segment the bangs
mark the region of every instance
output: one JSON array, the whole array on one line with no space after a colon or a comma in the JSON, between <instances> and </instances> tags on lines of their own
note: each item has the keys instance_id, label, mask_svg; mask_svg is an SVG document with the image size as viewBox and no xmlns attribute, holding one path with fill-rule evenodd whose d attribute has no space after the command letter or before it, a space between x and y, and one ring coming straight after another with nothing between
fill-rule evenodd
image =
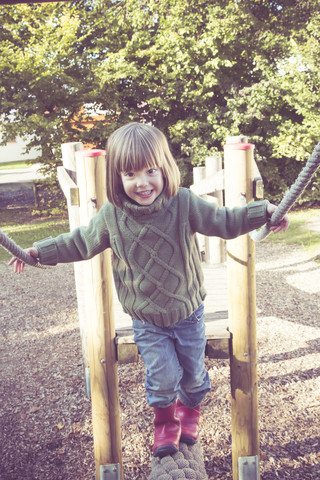
<instances>
[{"instance_id":1,"label":"bangs","mask_svg":"<svg viewBox=\"0 0 320 480\"><path fill-rule=\"evenodd\" d=\"M164 154L158 139L153 137L147 138L141 135L137 132L131 132L131 135L126 138L122 144L121 149L115 157L117 173L133 171L138 171L147 168L155 167L162 168L164 164L165 160Z\"/></svg>"},{"instance_id":2,"label":"bangs","mask_svg":"<svg viewBox=\"0 0 320 480\"><path fill-rule=\"evenodd\" d=\"M107 185L107 196L109 201L115 206L120 207L121 203L120 194L124 192L121 177L121 173L133 172L151 168L161 169L164 181L164 190L167 197L170 198L178 193L180 181L180 173L175 161L170 151L168 143L163 133L155 127L148 125L135 122L123 126L112 133L108 140L106 151L107 177L106 181Z\"/></svg>"}]
</instances>

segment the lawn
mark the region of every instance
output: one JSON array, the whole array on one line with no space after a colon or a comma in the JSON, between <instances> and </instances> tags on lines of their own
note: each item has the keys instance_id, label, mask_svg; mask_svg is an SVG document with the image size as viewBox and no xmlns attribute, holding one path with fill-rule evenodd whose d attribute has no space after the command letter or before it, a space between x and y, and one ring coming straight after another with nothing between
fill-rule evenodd
<instances>
[{"instance_id":1,"label":"lawn","mask_svg":"<svg viewBox=\"0 0 320 480\"><path fill-rule=\"evenodd\" d=\"M25 248L30 247L35 241L69 231L69 224L68 219L60 217L44 217L46 218L32 216L31 209L27 208L4 209L0 209L0 228L16 242L20 247ZM0 263L6 262L12 257L7 251L0 247Z\"/></svg>"},{"instance_id":2,"label":"lawn","mask_svg":"<svg viewBox=\"0 0 320 480\"><path fill-rule=\"evenodd\" d=\"M0 163L0 170L17 169L27 168L31 166L33 163L37 163L35 161L29 160L27 161L20 161L14 162Z\"/></svg>"},{"instance_id":3,"label":"lawn","mask_svg":"<svg viewBox=\"0 0 320 480\"><path fill-rule=\"evenodd\" d=\"M273 234L269 235L264 241L267 242L280 243L284 243L288 245L297 245L301 246L309 253L315 256L320 255L320 208L312 208L310 209L303 209L289 212L290 224L289 228L286 233L281 232L275 235ZM314 230L318 226L319 230Z\"/></svg>"}]
</instances>

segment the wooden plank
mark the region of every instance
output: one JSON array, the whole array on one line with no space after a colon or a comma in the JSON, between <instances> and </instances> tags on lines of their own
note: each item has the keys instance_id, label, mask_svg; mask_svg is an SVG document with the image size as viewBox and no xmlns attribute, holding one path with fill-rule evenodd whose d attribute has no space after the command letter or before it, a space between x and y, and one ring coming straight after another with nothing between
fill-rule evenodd
<instances>
[{"instance_id":1,"label":"wooden plank","mask_svg":"<svg viewBox=\"0 0 320 480\"><path fill-rule=\"evenodd\" d=\"M70 228L71 231L80 226L79 192L76 180L76 165L75 152L83 150L83 144L79 142L61 144L61 148L63 167L58 167L57 172L60 185L65 185L65 189L64 193L67 198L68 215ZM85 273L86 269L85 262L74 262L75 283L77 299L79 323L83 360L86 374L88 378L89 366L88 337L88 327L90 315L86 310L86 301L87 281ZM74 188L74 192L70 191ZM90 396L89 389L88 396Z\"/></svg>"},{"instance_id":2,"label":"wooden plank","mask_svg":"<svg viewBox=\"0 0 320 480\"><path fill-rule=\"evenodd\" d=\"M190 186L190 188L195 194L200 195L205 195L213 193L224 189L224 170L220 170L218 173L209 176Z\"/></svg>"},{"instance_id":3,"label":"wooden plank","mask_svg":"<svg viewBox=\"0 0 320 480\"><path fill-rule=\"evenodd\" d=\"M132 339L132 343L118 343L117 346L117 357L118 363L119 365L131 363L137 363L139 359L139 353L137 345L133 342L133 337Z\"/></svg>"},{"instance_id":4,"label":"wooden plank","mask_svg":"<svg viewBox=\"0 0 320 480\"><path fill-rule=\"evenodd\" d=\"M227 314L226 310L221 312L217 312L206 315L206 334L207 338L206 355L210 358L229 358L229 348L230 334L227 325ZM138 348L134 342L133 329L127 328L121 328L116 331L116 336L115 340L116 344L118 364L122 364L133 363L138 361Z\"/></svg>"},{"instance_id":5,"label":"wooden plank","mask_svg":"<svg viewBox=\"0 0 320 480\"><path fill-rule=\"evenodd\" d=\"M123 364L134 363L138 362L139 357L139 353L138 348L133 339L133 335L130 337L120 337L116 336L116 342L117 358L119 365ZM222 337L217 338L213 336L207 339L206 352L206 357L213 359L225 359L229 358L230 354L230 335L224 338Z\"/></svg>"},{"instance_id":6,"label":"wooden plank","mask_svg":"<svg viewBox=\"0 0 320 480\"><path fill-rule=\"evenodd\" d=\"M78 187L71 178L64 167L63 166L59 166L58 168L57 166L57 174L60 186L69 204L74 206L76 205L80 205L79 196L79 189Z\"/></svg>"},{"instance_id":7,"label":"wooden plank","mask_svg":"<svg viewBox=\"0 0 320 480\"><path fill-rule=\"evenodd\" d=\"M212 313L207 314L205 323L206 327L206 335L208 339L222 339L226 338L226 339L230 338L230 333L228 330L227 312L221 312L221 316L219 317L220 312L216 312L216 314Z\"/></svg>"},{"instance_id":8,"label":"wooden plank","mask_svg":"<svg viewBox=\"0 0 320 480\"><path fill-rule=\"evenodd\" d=\"M207 340L206 351L206 356L211 359L228 359L230 356L230 340L226 338L224 339L214 338L216 339L209 339Z\"/></svg>"},{"instance_id":9,"label":"wooden plank","mask_svg":"<svg viewBox=\"0 0 320 480\"><path fill-rule=\"evenodd\" d=\"M228 330L228 306L227 283L227 276L226 265L222 264L209 265L207 264L202 264L204 276L204 282L207 292L207 296L205 300L205 311L206 333L208 341L206 351L208 358L229 358L229 346L230 334ZM133 340L132 320L129 315L124 313L114 290L115 317L116 335L115 339L117 350L117 356L119 364L124 363L130 363L138 360L138 350Z\"/></svg>"}]
</instances>

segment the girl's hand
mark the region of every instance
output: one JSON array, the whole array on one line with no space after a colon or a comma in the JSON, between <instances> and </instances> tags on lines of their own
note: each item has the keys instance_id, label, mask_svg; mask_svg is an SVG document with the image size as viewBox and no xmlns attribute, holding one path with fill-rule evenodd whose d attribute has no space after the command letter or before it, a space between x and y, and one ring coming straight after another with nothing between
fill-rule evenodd
<instances>
[{"instance_id":1,"label":"girl's hand","mask_svg":"<svg viewBox=\"0 0 320 480\"><path fill-rule=\"evenodd\" d=\"M275 233L275 234L281 231L285 232L289 226L289 222L290 223L288 215L284 215L286 216L281 220L280 224L273 226L269 229ZM277 209L277 206L268 202L267 207L267 212L270 217Z\"/></svg>"},{"instance_id":2,"label":"girl's hand","mask_svg":"<svg viewBox=\"0 0 320 480\"><path fill-rule=\"evenodd\" d=\"M13 257L9 262L8 264L9 266L14 265L14 273L19 273L17 274L23 273L25 265L25 263L21 260L15 257ZM25 249L25 250L28 254L36 258L38 258L39 254L38 250L34 247L33 247Z\"/></svg>"}]
</instances>

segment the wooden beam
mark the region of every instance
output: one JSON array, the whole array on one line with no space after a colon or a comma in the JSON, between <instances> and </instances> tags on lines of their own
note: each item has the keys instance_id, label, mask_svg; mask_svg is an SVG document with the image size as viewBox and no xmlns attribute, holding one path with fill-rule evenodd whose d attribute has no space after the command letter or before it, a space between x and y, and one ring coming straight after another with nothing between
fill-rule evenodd
<instances>
[{"instance_id":1,"label":"wooden beam","mask_svg":"<svg viewBox=\"0 0 320 480\"><path fill-rule=\"evenodd\" d=\"M217 312L215 315L214 313L206 315L206 333L207 339L206 354L207 358L225 359L229 358L230 342L230 333L227 326L227 312ZM138 348L134 341L134 334L132 328L125 328L116 330L116 336L115 340L116 344L118 364L136 363L139 358Z\"/></svg>"},{"instance_id":2,"label":"wooden beam","mask_svg":"<svg viewBox=\"0 0 320 480\"><path fill-rule=\"evenodd\" d=\"M118 336L118 332L116 332L116 339L117 359L119 365L124 364L133 363L137 363L139 359L139 353L137 345L134 342L133 335L124 337ZM207 338L206 353L206 357L213 359L228 359L230 356L230 338L215 338Z\"/></svg>"},{"instance_id":3,"label":"wooden beam","mask_svg":"<svg viewBox=\"0 0 320 480\"><path fill-rule=\"evenodd\" d=\"M221 170L217 173L209 176L199 181L195 184L190 186L190 189L196 194L201 196L202 195L210 194L214 192L219 191L224 189L224 172L225 171Z\"/></svg>"},{"instance_id":4,"label":"wooden beam","mask_svg":"<svg viewBox=\"0 0 320 480\"><path fill-rule=\"evenodd\" d=\"M230 357L230 343L229 339L225 339L216 338L212 339L207 339L206 352L206 356L211 359L229 359Z\"/></svg>"},{"instance_id":5,"label":"wooden beam","mask_svg":"<svg viewBox=\"0 0 320 480\"><path fill-rule=\"evenodd\" d=\"M258 407L257 364L256 317L255 262L255 246L249 235L243 235L235 239L227 241L227 263L228 279L230 332L232 336L232 349L230 357L231 387L232 435L232 450L233 480L239 480L239 474L238 459L244 457L259 456ZM231 207L244 205L253 199L253 180L254 172L253 151L254 145L246 143L238 143L234 144L227 141L224 152L225 164L225 192L226 206Z\"/></svg>"},{"instance_id":6,"label":"wooden beam","mask_svg":"<svg viewBox=\"0 0 320 480\"><path fill-rule=\"evenodd\" d=\"M67 200L70 205L74 206L76 205L80 205L79 196L79 189L78 187L71 178L66 170L63 166L59 166L58 168L57 166L57 174L60 186Z\"/></svg>"}]
</instances>

